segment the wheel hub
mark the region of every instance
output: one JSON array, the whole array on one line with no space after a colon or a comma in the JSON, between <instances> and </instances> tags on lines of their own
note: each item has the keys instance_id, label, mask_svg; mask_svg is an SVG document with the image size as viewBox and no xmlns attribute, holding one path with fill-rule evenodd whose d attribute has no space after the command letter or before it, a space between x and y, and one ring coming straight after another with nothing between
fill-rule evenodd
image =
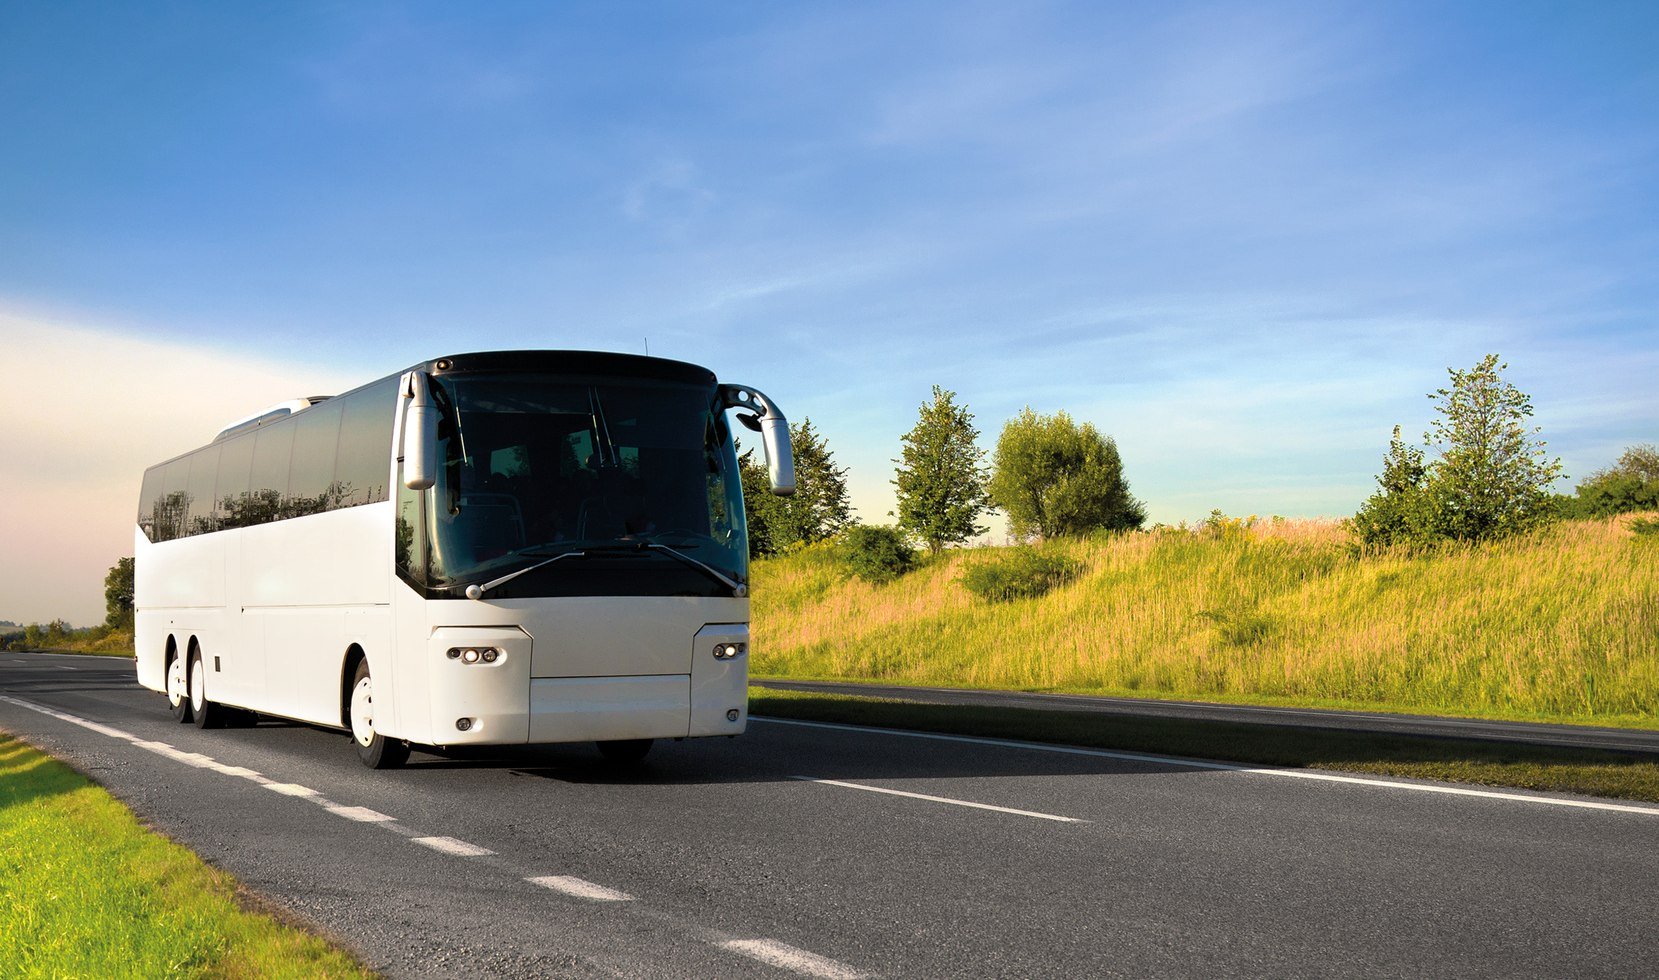
<instances>
[{"instance_id":1,"label":"wheel hub","mask_svg":"<svg viewBox=\"0 0 1659 980\"><path fill-rule=\"evenodd\" d=\"M375 736L372 705L372 687L370 678L364 677L357 682L352 693L349 712L353 737L361 745L368 748Z\"/></svg>"}]
</instances>

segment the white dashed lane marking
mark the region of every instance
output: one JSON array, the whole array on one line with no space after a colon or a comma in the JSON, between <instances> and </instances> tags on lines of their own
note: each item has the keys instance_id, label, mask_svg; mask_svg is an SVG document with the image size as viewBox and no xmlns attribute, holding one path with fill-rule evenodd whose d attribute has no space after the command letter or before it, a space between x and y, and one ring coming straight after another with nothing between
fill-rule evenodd
<instances>
[{"instance_id":1,"label":"white dashed lane marking","mask_svg":"<svg viewBox=\"0 0 1659 980\"><path fill-rule=\"evenodd\" d=\"M782 969L827 980L861 980L869 975L839 962L774 940L764 939L726 941L718 944L723 948Z\"/></svg>"},{"instance_id":2,"label":"white dashed lane marking","mask_svg":"<svg viewBox=\"0 0 1659 980\"><path fill-rule=\"evenodd\" d=\"M524 879L529 882L570 896L599 901L630 901L633 897L626 893L605 887L574 876L543 876Z\"/></svg>"},{"instance_id":3,"label":"white dashed lane marking","mask_svg":"<svg viewBox=\"0 0 1659 980\"><path fill-rule=\"evenodd\" d=\"M335 815L358 822L382 822L393 821L394 818L365 807L357 806L346 806L335 804L325 804L324 808Z\"/></svg>"},{"instance_id":4,"label":"white dashed lane marking","mask_svg":"<svg viewBox=\"0 0 1659 980\"><path fill-rule=\"evenodd\" d=\"M303 785L277 782L249 768L221 763L205 755L184 751L164 742L143 739L122 730L21 699L0 694L0 701L22 707L127 743L181 763L248 780L274 792L317 805L339 818L382 827L432 850L454 856L470 858L494 858L483 863L506 869L507 865L492 850L448 836L420 836L390 816L366 807L342 805ZM770 939L724 939L704 932L702 939L726 950L790 972L830 980L859 980L872 976L837 961ZM633 895L570 875L550 875L523 878L529 883L576 898L605 902L634 902ZM642 913L661 918L661 913Z\"/></svg>"},{"instance_id":5,"label":"white dashed lane marking","mask_svg":"<svg viewBox=\"0 0 1659 980\"><path fill-rule=\"evenodd\" d=\"M413 842L441 852L464 857L478 857L495 854L494 851L455 838L443 836L411 837Z\"/></svg>"}]
</instances>

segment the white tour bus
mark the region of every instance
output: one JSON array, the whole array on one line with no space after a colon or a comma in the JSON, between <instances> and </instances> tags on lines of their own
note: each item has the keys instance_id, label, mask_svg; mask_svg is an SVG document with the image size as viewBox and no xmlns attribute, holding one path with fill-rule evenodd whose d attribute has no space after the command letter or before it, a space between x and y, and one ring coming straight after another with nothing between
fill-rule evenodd
<instances>
[{"instance_id":1,"label":"white tour bus","mask_svg":"<svg viewBox=\"0 0 1659 980\"><path fill-rule=\"evenodd\" d=\"M595 352L519 351L464 354L437 359L335 397L299 399L230 426L209 444L146 471L135 540L136 654L139 683L167 695L176 719L206 728L262 713L349 731L365 764L384 769L406 761L410 747L595 741L614 760L638 759L656 739L742 734L747 723L747 539L739 469L725 411L761 433L773 493L792 493L794 479L787 423L775 404L755 389L721 383L705 368L664 359Z\"/></svg>"}]
</instances>

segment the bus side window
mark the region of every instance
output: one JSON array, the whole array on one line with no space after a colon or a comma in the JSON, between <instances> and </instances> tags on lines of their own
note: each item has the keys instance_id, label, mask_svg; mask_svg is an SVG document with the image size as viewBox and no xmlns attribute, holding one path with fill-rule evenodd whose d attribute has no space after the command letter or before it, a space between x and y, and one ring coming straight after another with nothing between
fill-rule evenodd
<instances>
[{"instance_id":1,"label":"bus side window","mask_svg":"<svg viewBox=\"0 0 1659 980\"><path fill-rule=\"evenodd\" d=\"M211 445L190 455L190 472L187 479L188 517L183 533L190 535L209 533L218 529L215 510L215 487L221 452L221 445Z\"/></svg>"},{"instance_id":2,"label":"bus side window","mask_svg":"<svg viewBox=\"0 0 1659 980\"><path fill-rule=\"evenodd\" d=\"M257 429L246 513L246 524L262 524L278 519L287 487L290 458L294 439L293 425L279 422Z\"/></svg>"},{"instance_id":3,"label":"bus side window","mask_svg":"<svg viewBox=\"0 0 1659 980\"><path fill-rule=\"evenodd\" d=\"M224 529L248 525L249 478L254 454L255 438L253 432L227 439L223 444L215 487L215 501L218 524Z\"/></svg>"},{"instance_id":4,"label":"bus side window","mask_svg":"<svg viewBox=\"0 0 1659 980\"><path fill-rule=\"evenodd\" d=\"M391 465L390 457L396 401L396 379L392 378L340 399L342 415L338 450L334 467L334 479L339 491L337 500L331 501L331 507L346 507L382 502L389 499L388 484Z\"/></svg>"},{"instance_id":5,"label":"bus side window","mask_svg":"<svg viewBox=\"0 0 1659 980\"><path fill-rule=\"evenodd\" d=\"M187 489L190 460L186 457L168 463L163 474L162 494L155 506L156 541L172 540L184 536L189 502Z\"/></svg>"},{"instance_id":6,"label":"bus side window","mask_svg":"<svg viewBox=\"0 0 1659 980\"><path fill-rule=\"evenodd\" d=\"M338 506L336 502L342 495L340 485L333 480L341 420L341 405L332 400L297 413L290 424L294 430L294 440L289 471L289 479L282 512L283 517L297 517L324 512Z\"/></svg>"},{"instance_id":7,"label":"bus side window","mask_svg":"<svg viewBox=\"0 0 1659 980\"><path fill-rule=\"evenodd\" d=\"M153 542L159 540L157 529L157 519L163 494L164 466L154 466L146 470L143 480L139 504L137 522L140 528L149 540Z\"/></svg>"}]
</instances>

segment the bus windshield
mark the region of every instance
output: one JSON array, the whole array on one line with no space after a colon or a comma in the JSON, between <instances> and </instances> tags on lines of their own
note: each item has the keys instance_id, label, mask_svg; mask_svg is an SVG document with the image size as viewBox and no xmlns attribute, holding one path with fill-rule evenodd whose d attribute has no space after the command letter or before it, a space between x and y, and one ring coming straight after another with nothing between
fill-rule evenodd
<instances>
[{"instance_id":1,"label":"bus windshield","mask_svg":"<svg viewBox=\"0 0 1659 980\"><path fill-rule=\"evenodd\" d=\"M450 596L566 552L582 560L549 563L545 573L523 575L490 596L578 594L732 594L728 585L747 581L747 547L740 482L732 439L711 387L679 383L525 374L464 374L434 379L434 396L443 411L439 431L442 466L426 500L424 544L427 588Z\"/></svg>"}]
</instances>

